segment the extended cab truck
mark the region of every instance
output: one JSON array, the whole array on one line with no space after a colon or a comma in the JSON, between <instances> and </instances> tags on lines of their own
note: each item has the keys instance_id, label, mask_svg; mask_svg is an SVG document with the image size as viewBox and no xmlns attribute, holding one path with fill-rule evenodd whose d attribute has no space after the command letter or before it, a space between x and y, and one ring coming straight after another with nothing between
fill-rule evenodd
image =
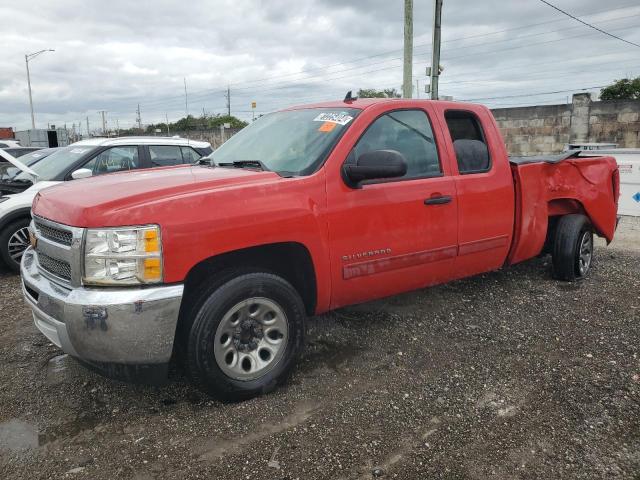
<instances>
[{"instance_id":1,"label":"extended cab truck","mask_svg":"<svg viewBox=\"0 0 640 480\"><path fill-rule=\"evenodd\" d=\"M391 100L353 100L296 107L264 116L234 136L200 165L162 168L151 171L122 173L67 183L39 192L33 203L32 243L22 259L23 293L32 310L36 326L66 352L109 376L150 381L164 376L173 353L184 363L191 378L202 390L224 399L242 399L270 390L290 372L303 345L305 317L333 309L496 269L534 257L544 251L552 252L554 276L565 281L586 276L593 256L593 233L612 241L615 229L619 179L615 160L610 157L580 158L576 151L564 157L510 161L493 117L486 107L462 103L395 99Z\"/></svg>"}]
</instances>

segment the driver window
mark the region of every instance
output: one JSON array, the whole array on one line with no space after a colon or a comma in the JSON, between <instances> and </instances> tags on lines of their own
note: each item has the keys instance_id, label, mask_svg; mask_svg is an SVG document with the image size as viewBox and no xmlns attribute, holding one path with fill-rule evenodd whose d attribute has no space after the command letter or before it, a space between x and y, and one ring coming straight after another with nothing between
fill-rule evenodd
<instances>
[{"instance_id":1,"label":"driver window","mask_svg":"<svg viewBox=\"0 0 640 480\"><path fill-rule=\"evenodd\" d=\"M107 173L111 173L124 170L130 170L139 168L138 150L138 146L121 146L117 147L112 147L103 151L82 167L84 168L91 169L94 176Z\"/></svg>"},{"instance_id":2,"label":"driver window","mask_svg":"<svg viewBox=\"0 0 640 480\"><path fill-rule=\"evenodd\" d=\"M364 153L375 150L395 150L403 155L407 163L407 172L403 179L438 176L442 173L432 130L425 112L418 110L403 110L388 113L380 117L371 124L355 146L347 162L353 162Z\"/></svg>"}]
</instances>

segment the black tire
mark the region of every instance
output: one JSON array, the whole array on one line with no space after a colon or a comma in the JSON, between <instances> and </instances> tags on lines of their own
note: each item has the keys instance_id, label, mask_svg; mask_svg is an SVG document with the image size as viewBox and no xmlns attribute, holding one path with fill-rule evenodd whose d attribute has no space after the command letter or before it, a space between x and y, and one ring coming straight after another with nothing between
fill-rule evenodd
<instances>
[{"instance_id":1,"label":"black tire","mask_svg":"<svg viewBox=\"0 0 640 480\"><path fill-rule=\"evenodd\" d=\"M204 296L200 307L192 311L193 316L189 331L185 339L185 365L189 375L198 388L210 395L225 401L241 401L269 392L285 380L293 368L303 348L306 316L303 302L297 291L286 281L280 277L269 273L256 272L239 275L216 288L212 288L209 294ZM251 298L263 298L275 303L284 313L288 330L286 341L283 341L281 357L270 369L257 378L245 380L236 379L226 374L216 360L214 349L218 327L228 313L241 302Z\"/></svg>"},{"instance_id":2,"label":"black tire","mask_svg":"<svg viewBox=\"0 0 640 480\"><path fill-rule=\"evenodd\" d=\"M572 214L561 217L557 223L552 253L553 273L554 278L565 281L573 281L582 279L588 274L593 258L593 230L588 218L579 214ZM589 250L588 261L585 254L585 250Z\"/></svg>"},{"instance_id":3,"label":"black tire","mask_svg":"<svg viewBox=\"0 0 640 480\"><path fill-rule=\"evenodd\" d=\"M29 226L30 220L29 218L23 218L12 222L4 227L0 233L0 256L2 260L9 269L18 274L20 270L20 262L22 254L29 244L28 234L25 239L26 243L23 250L22 250L17 258L15 255L17 251L10 251L9 241L12 239L12 248L16 248L15 243L16 239L13 235L18 235L22 238L23 235L18 233L22 230L24 231Z\"/></svg>"}]
</instances>

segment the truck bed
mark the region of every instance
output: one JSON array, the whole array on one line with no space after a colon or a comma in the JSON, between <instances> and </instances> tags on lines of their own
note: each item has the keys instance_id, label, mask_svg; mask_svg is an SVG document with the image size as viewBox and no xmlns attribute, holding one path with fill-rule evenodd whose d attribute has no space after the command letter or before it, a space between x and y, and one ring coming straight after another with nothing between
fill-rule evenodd
<instances>
[{"instance_id":1,"label":"truck bed","mask_svg":"<svg viewBox=\"0 0 640 480\"><path fill-rule=\"evenodd\" d=\"M514 165L523 165L533 163L543 163L554 164L559 163L567 159L572 158L578 158L581 151L579 150L574 150L556 155L539 156L509 157L510 163Z\"/></svg>"},{"instance_id":2,"label":"truck bed","mask_svg":"<svg viewBox=\"0 0 640 480\"><path fill-rule=\"evenodd\" d=\"M616 217L619 180L615 158L608 156L598 156L580 157L580 151L573 151L557 156L509 158L514 181L516 210L513 243L507 260L508 264L516 263L539 254L544 246L549 226L553 226L554 217L574 213L586 214L590 219L597 234L610 242L613 238L616 225Z\"/></svg>"}]
</instances>

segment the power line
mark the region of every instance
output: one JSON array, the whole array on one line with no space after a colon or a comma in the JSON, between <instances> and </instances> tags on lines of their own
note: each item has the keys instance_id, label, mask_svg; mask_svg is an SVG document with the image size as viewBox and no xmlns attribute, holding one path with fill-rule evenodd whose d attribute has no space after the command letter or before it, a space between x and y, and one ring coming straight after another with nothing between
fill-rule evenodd
<instances>
[{"instance_id":1,"label":"power line","mask_svg":"<svg viewBox=\"0 0 640 480\"><path fill-rule=\"evenodd\" d=\"M608 36L634 46L640 48L640 45L610 33L595 26L591 24L586 22L575 16L544 0L540 0L541 2L554 9L575 20L590 28L591 28Z\"/></svg>"},{"instance_id":2,"label":"power line","mask_svg":"<svg viewBox=\"0 0 640 480\"><path fill-rule=\"evenodd\" d=\"M234 86L246 84L258 83L262 86L267 82L277 79L299 75L305 75L309 72L320 70L326 70L333 67L355 63L372 58L388 55L397 52L402 49L397 49L347 61L339 62L301 70L297 72L253 80L248 80L229 84ZM551 23L556 23L562 20L550 20L548 21L479 34L456 38L442 41L447 43L489 36L511 31L520 30ZM192 92L192 98L211 96L215 93L224 93L226 88L200 90L197 92ZM401 57L396 57L382 61L343 69L337 72L329 72L334 74L366 67L403 58ZM636 6L638 5L630 4L621 7L585 14L585 16L591 16ZM159 99L145 102L146 107L158 103L169 101L174 98L179 99L183 96L168 96L161 100ZM275 82L274 85L283 83L290 84L297 81L308 80L308 77L281 82ZM543 32L534 34L524 35L516 38L541 35L555 32L561 30L553 30L555 31ZM416 48L430 46L431 42L427 43L415 45ZM480 45L509 41L512 39L507 39L494 42L487 42ZM235 90L244 90L254 88L249 86L247 87L240 87ZM416 54L416 56L430 55L432 52ZM611 21L626 17L616 17L618 18L604 20L603 22ZM460 47L446 50L449 51L470 47ZM395 65L388 68L395 68L398 66ZM563 39L553 40L558 41Z\"/></svg>"},{"instance_id":3,"label":"power line","mask_svg":"<svg viewBox=\"0 0 640 480\"><path fill-rule=\"evenodd\" d=\"M396 63L389 66L361 71L356 73L344 75L338 75L350 70L370 67L381 63L384 64L390 61L400 61L403 57L398 57L381 62L376 62L369 64L345 69L315 78L303 78L291 81L277 82L270 86L260 89L250 91L251 95L258 93L269 92L291 88L298 86L302 89L306 85L352 77L355 75L361 75L399 68L400 64ZM534 46L538 45L547 44L583 37L591 35L591 33L582 34L550 40L541 41L481 52L449 57L448 60L455 60L475 56L481 53L484 55L491 54ZM152 107L151 110L162 110L167 106L175 103L175 100L168 100L163 102L148 102L144 106L157 104L159 107ZM211 96L211 94L200 94L198 100L202 101ZM431 56L430 52L421 53L415 54L414 57ZM626 30L632 28L638 28L635 26L617 28L616 30ZM476 46L483 46L485 43L472 46L461 47L467 50ZM543 35L550 32L542 32L534 35ZM248 87L243 87L236 90L248 90ZM420 65L419 61L414 63L414 65ZM283 86L273 86L279 84ZM305 84L300 82L308 82Z\"/></svg>"},{"instance_id":4,"label":"power line","mask_svg":"<svg viewBox=\"0 0 640 480\"><path fill-rule=\"evenodd\" d=\"M580 91L594 90L606 87L608 85L601 85L597 86L578 88L574 88L566 90L561 90L546 92L520 94L518 95L512 95L493 97L485 97L469 99L460 100L466 102L473 102L481 100L493 100L513 98L517 98L533 96L537 96Z\"/></svg>"},{"instance_id":5,"label":"power line","mask_svg":"<svg viewBox=\"0 0 640 480\"><path fill-rule=\"evenodd\" d=\"M368 64L353 67L334 72L329 73L327 79L337 79L363 75L364 74L385 70L394 69L398 67L396 64L386 67L356 73L354 72L355 75L349 75L335 76L335 75L351 70L366 68L376 64L387 63L390 61L394 61L396 59L389 59L382 62L377 62L372 64ZM307 82L311 81L313 84L314 78L302 78L300 79L291 81L277 82L269 87L261 89L257 91L252 91L251 94L253 95L258 92L265 92L277 90L285 88L295 88L295 82L303 81ZM532 44L528 44L515 47L516 48L523 48L537 44L548 43L580 37L585 35L579 35L577 36L569 37L548 41L540 42ZM449 40L450 42L475 37L492 35L498 32L490 32L485 34L476 35ZM280 77L305 74L308 71L327 67L317 67L315 68L280 76ZM549 34L554 31L547 31L533 34L522 35L515 38L516 39L532 36ZM155 101L163 107L172 102L171 100L167 101ZM460 47L463 48L471 48L475 46L480 46L491 43L499 43L497 42L487 42L472 46ZM513 49L514 47L496 50L483 53L496 53L500 51L509 50ZM515 27L507 30L517 30L530 27L528 26L523 26L519 27ZM470 55L461 55L463 56L452 57L451 59L463 58ZM277 83L284 84L284 86L277 88L274 87ZM350 62L340 62L332 65L342 65ZM238 90L248 90L252 87L243 87ZM386 55L384 54L379 54L363 58L370 58L376 56ZM539 25L553 22L542 22L533 25ZM563 62L563 60L556 62L545 62L548 63L556 63ZM463 83L461 82L443 82L446 83ZM613 21L615 18L602 21ZM238 82L241 83L249 83L252 81L247 81L245 82ZM225 107L220 106L215 108L221 109ZM448 49L451 50L456 50L459 48ZM418 56L428 54L419 54ZM278 77L272 77L273 80ZM154 107L150 110L156 110ZM356 61L360 61L363 59L359 59ZM204 98L199 99L204 101Z\"/></svg>"}]
</instances>

